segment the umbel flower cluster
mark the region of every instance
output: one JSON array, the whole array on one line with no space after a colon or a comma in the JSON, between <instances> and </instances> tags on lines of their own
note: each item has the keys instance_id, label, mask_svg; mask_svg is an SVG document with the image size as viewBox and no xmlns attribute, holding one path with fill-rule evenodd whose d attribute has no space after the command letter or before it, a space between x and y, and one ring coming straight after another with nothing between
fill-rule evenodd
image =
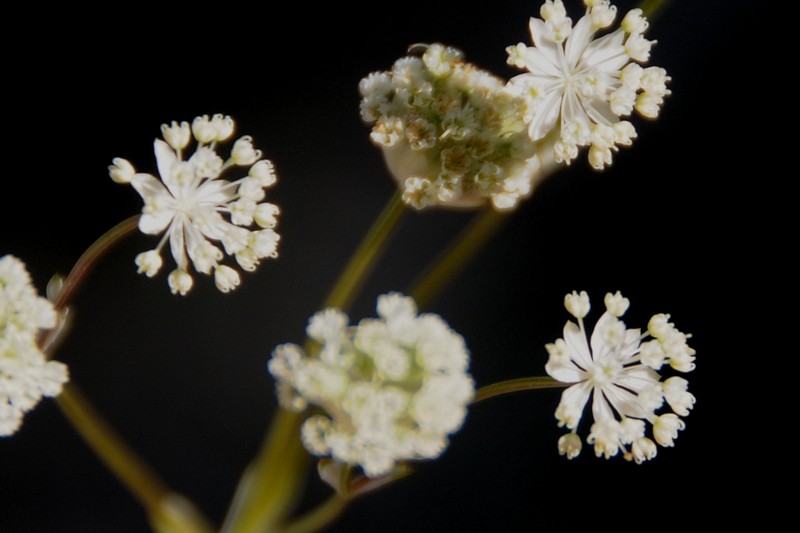
<instances>
[{"instance_id":1,"label":"umbel flower cluster","mask_svg":"<svg viewBox=\"0 0 800 533\"><path fill-rule=\"evenodd\" d=\"M606 0L585 0L586 12L574 26L561 0L547 0L541 9L541 18L530 18L531 47L522 43L507 48L509 64L528 71L507 82L464 61L461 51L437 43L427 47L420 56L411 55L397 60L390 71L372 73L360 82L362 120L372 125L371 140L382 149L386 163L403 192L404 201L418 210L428 206L473 207L489 201L496 210L510 210L560 163L570 164L582 147L588 147L588 161L598 171L612 163L613 152L632 143L637 134L632 123L624 119L635 111L647 118L657 118L664 98L668 95L666 70L658 67L644 68L638 64L648 61L653 42L643 37L648 25L639 8L629 11L616 31L605 33L616 18L616 8Z\"/></svg>"},{"instance_id":2,"label":"umbel flower cluster","mask_svg":"<svg viewBox=\"0 0 800 533\"><path fill-rule=\"evenodd\" d=\"M645 435L646 423L651 425L655 441L661 446L672 447L679 431L686 425L679 417L688 415L695 402L694 396L687 391L688 381L676 375L662 382L658 372L665 363L681 373L694 370L694 350L687 345L688 335L679 331L669 320L669 315L659 314L652 317L644 334L637 329L627 329L620 319L629 306L629 301L618 292L605 297L606 310L596 324L589 343L583 320L590 310L589 298L586 292L572 293L565 297L566 309L578 320L577 324L570 321L564 326L563 337L546 346L550 355L545 369L555 380L574 384L563 392L556 414L559 425L572 431L559 439L559 452L569 458L575 458L581 451L581 441L576 432L585 406L591 396L593 421L587 443L593 444L596 455L610 458L622 450L625 457L639 463L657 456L656 444ZM666 403L673 413L655 414Z\"/></svg>"},{"instance_id":3,"label":"umbel flower cluster","mask_svg":"<svg viewBox=\"0 0 800 533\"><path fill-rule=\"evenodd\" d=\"M67 366L59 362L47 361L37 343L37 337L42 330L56 327L57 315L51 303L38 295L32 285L30 277L23 263L14 256L6 255L0 258L0 436L7 436L16 432L25 413L33 408L43 396L52 397L58 395L68 378Z\"/></svg>"},{"instance_id":4,"label":"umbel flower cluster","mask_svg":"<svg viewBox=\"0 0 800 533\"><path fill-rule=\"evenodd\" d=\"M435 204L465 207L479 205L489 198L497 209L512 208L518 200L531 192L531 175L537 170L539 163L521 118L523 101L514 97L506 90L504 81L464 61L460 50L433 43L420 57L410 56L399 59L389 72L373 73L360 82L362 119L373 124L371 140L382 148L387 164L403 189L403 200L418 209Z\"/></svg>"},{"instance_id":5,"label":"umbel flower cluster","mask_svg":"<svg viewBox=\"0 0 800 533\"><path fill-rule=\"evenodd\" d=\"M379 297L377 304L378 319L363 319L356 327L348 327L346 315L335 309L328 309L312 316L306 333L321 346L317 356L307 355L299 345L286 344L276 347L268 368L277 381L282 405L290 409L301 410L310 404L324 411L307 419L302 428L304 447L317 456L330 455L339 462L361 466L368 477L376 477L390 472L398 461L439 457L447 444L447 436L461 427L466 411L466 406L473 396L473 382L467 371L469 357L462 337L451 330L437 314L418 314L414 300L394 292Z\"/></svg>"},{"instance_id":6,"label":"umbel flower cluster","mask_svg":"<svg viewBox=\"0 0 800 533\"><path fill-rule=\"evenodd\" d=\"M595 40L596 33L610 27L616 16L617 9L606 0L584 0L588 10L573 27L561 0L547 0L540 10L542 19L530 18L530 33L534 47L528 47L521 43L508 48L508 63L530 72L511 79L510 84L526 102L526 120L531 141L541 141L553 135L552 149L554 161L568 163L577 157L579 147L589 147L589 163L598 170L612 163L612 153L620 146L629 146L636 135L634 125L620 118L628 116L635 110L644 117L657 118L665 96L669 94L665 84L670 80L664 69L657 67L642 68L637 62L648 62L653 42L642 36L649 26L640 9L634 9L626 14L619 29Z\"/></svg>"},{"instance_id":7,"label":"umbel flower cluster","mask_svg":"<svg viewBox=\"0 0 800 533\"><path fill-rule=\"evenodd\" d=\"M247 271L254 271L262 258L276 258L279 235L274 230L280 209L275 205L264 201L267 189L277 182L272 163L268 160L261 160L261 151L254 148L251 136L243 136L236 140L227 159L223 159L216 151L218 145L232 137L236 125L231 117L218 114L210 118L206 115L195 118L190 126L188 122L162 124L163 139L155 139L154 146L159 178L145 173L137 173L131 163L121 158L115 158L108 171L115 182L131 184L145 201L138 227L145 234L164 234L156 248L138 255L135 260L139 272L153 278L162 267L161 251L168 240L177 268L167 276L171 292L184 295L193 287L193 279L189 271L190 260L196 272L209 275L213 273L216 287L226 293L240 284L239 272L221 262L226 254L234 257L241 268ZM250 167L246 175L234 181L222 180L222 175L231 168ZM183 156L193 137L196 142L195 151L184 161ZM258 229L248 229L255 225Z\"/></svg>"}]
</instances>

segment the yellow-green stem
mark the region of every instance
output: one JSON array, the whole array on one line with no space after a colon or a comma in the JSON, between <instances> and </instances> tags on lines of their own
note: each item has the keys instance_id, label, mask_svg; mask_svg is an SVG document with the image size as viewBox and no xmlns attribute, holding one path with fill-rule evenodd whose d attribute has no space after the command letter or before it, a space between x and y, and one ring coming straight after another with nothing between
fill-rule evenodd
<instances>
[{"instance_id":1,"label":"yellow-green stem","mask_svg":"<svg viewBox=\"0 0 800 533\"><path fill-rule=\"evenodd\" d=\"M320 530L331 523L339 517L346 508L350 500L334 492L333 495L313 510L294 521L289 525L283 528L279 529L279 533L312 533Z\"/></svg>"},{"instance_id":2,"label":"yellow-green stem","mask_svg":"<svg viewBox=\"0 0 800 533\"><path fill-rule=\"evenodd\" d=\"M563 388L570 385L555 380L546 376L537 376L535 377L529 377L513 379L492 384L482 387L476 391L475 397L472 402L473 405L484 400L511 393L525 391L558 388Z\"/></svg>"},{"instance_id":3,"label":"yellow-green stem","mask_svg":"<svg viewBox=\"0 0 800 533\"><path fill-rule=\"evenodd\" d=\"M213 530L207 520L183 497L171 491L152 470L115 432L86 399L76 386L70 383L66 385L56 401L66 418L103 463L142 505L159 531L168 532L194 533L209 532Z\"/></svg>"},{"instance_id":4,"label":"yellow-green stem","mask_svg":"<svg viewBox=\"0 0 800 533\"><path fill-rule=\"evenodd\" d=\"M210 524L185 497L170 490L153 471L125 442L100 415L73 381L65 386L57 401L66 418L89 447L115 476L144 507L155 529L164 533L196 533L213 531ZM55 309L61 312L65 309L96 263L112 248L137 228L139 216L133 216L114 226L94 242L80 257L64 280L54 302ZM39 340L41 346L50 352L58 343L57 335L62 335L66 329L56 328L44 334Z\"/></svg>"},{"instance_id":5,"label":"yellow-green stem","mask_svg":"<svg viewBox=\"0 0 800 533\"><path fill-rule=\"evenodd\" d=\"M295 502L308 466L307 456L300 442L299 427L301 415L281 409L276 413L263 445L257 457L246 470L240 481L227 517L222 529L223 533L262 532L269 532L275 529L275 525L283 519Z\"/></svg>"},{"instance_id":6,"label":"yellow-green stem","mask_svg":"<svg viewBox=\"0 0 800 533\"><path fill-rule=\"evenodd\" d=\"M286 518L299 493L308 460L300 440L299 429L301 418L299 414L280 409L276 414L261 450L241 479L225 522L222 529L223 533L258 533L272 531ZM350 306L366 278L380 257L406 209L399 192L394 194L369 231L342 272L323 304L323 308L334 307L345 310Z\"/></svg>"},{"instance_id":7,"label":"yellow-green stem","mask_svg":"<svg viewBox=\"0 0 800 533\"><path fill-rule=\"evenodd\" d=\"M324 302L323 308L335 307L345 311L349 308L370 271L384 250L389 240L388 238L397 226L403 214L407 212L407 207L402 201L400 193L396 192L379 216L351 258Z\"/></svg>"},{"instance_id":8,"label":"yellow-green stem","mask_svg":"<svg viewBox=\"0 0 800 533\"><path fill-rule=\"evenodd\" d=\"M643 13L651 22L657 18L660 14L663 9L669 4L671 0L644 0L639 4L639 8L642 9Z\"/></svg>"},{"instance_id":9,"label":"yellow-green stem","mask_svg":"<svg viewBox=\"0 0 800 533\"><path fill-rule=\"evenodd\" d=\"M462 270L494 235L503 227L503 223L508 219L508 215L488 208L473 219L469 225L432 264L418 281L414 283L409 293L417 303L420 308L424 308L432 302L435 298Z\"/></svg>"}]
</instances>

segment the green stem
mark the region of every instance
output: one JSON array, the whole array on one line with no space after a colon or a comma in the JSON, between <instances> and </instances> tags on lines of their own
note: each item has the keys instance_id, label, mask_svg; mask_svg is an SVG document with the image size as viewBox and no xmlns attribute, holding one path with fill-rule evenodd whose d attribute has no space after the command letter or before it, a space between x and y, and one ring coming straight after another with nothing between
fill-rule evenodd
<instances>
[{"instance_id":1,"label":"green stem","mask_svg":"<svg viewBox=\"0 0 800 533\"><path fill-rule=\"evenodd\" d=\"M46 355L50 356L68 330L68 317L64 311L79 288L88 276L94 266L100 258L114 246L130 234L137 228L139 217L138 215L129 218L111 228L94 242L79 258L67 276L61 283L53 303L56 311L62 311L61 315L64 320L58 327L45 331L39 338L38 344Z\"/></svg>"},{"instance_id":2,"label":"green stem","mask_svg":"<svg viewBox=\"0 0 800 533\"><path fill-rule=\"evenodd\" d=\"M381 477L372 478L362 475L354 475L354 468L350 465L338 463L332 460L327 460L328 466L320 466L320 475L337 490L335 494L313 509L278 529L282 533L309 533L321 530L339 517L349 504L354 500L365 496L410 475L413 471L411 467L404 463L399 463L393 471ZM327 476L323 473L324 469L331 467Z\"/></svg>"},{"instance_id":3,"label":"green stem","mask_svg":"<svg viewBox=\"0 0 800 533\"><path fill-rule=\"evenodd\" d=\"M299 493L308 458L302 446L299 428L302 418L300 414L280 409L275 416L259 454L245 472L238 486L230 509L222 529L223 533L258 533L273 530L288 514ZM334 307L345 310L350 306L366 278L381 256L393 232L407 210L399 192L394 194L367 234L342 272L323 304L323 308Z\"/></svg>"},{"instance_id":4,"label":"green stem","mask_svg":"<svg viewBox=\"0 0 800 533\"><path fill-rule=\"evenodd\" d=\"M73 383L66 385L56 400L62 412L87 444L106 466L129 491L144 507L158 531L169 532L209 532L213 530L209 523L186 499L170 490L153 471L114 431L88 401Z\"/></svg>"},{"instance_id":5,"label":"green stem","mask_svg":"<svg viewBox=\"0 0 800 533\"><path fill-rule=\"evenodd\" d=\"M343 513L350 501L350 499L334 493L331 497L314 509L296 520L289 525L280 529L280 533L312 533L320 530L334 521Z\"/></svg>"},{"instance_id":6,"label":"green stem","mask_svg":"<svg viewBox=\"0 0 800 533\"><path fill-rule=\"evenodd\" d=\"M388 243L390 236L407 209L401 198L401 194L396 192L379 216L351 258L324 302L323 308L334 307L346 311L359 291L371 269L372 269Z\"/></svg>"},{"instance_id":7,"label":"green stem","mask_svg":"<svg viewBox=\"0 0 800 533\"><path fill-rule=\"evenodd\" d=\"M91 269L103 255L124 238L137 229L139 217L138 215L124 220L112 228L95 241L80 257L64 281L60 291L54 303L56 310L60 310L67 306L74 294L86 278Z\"/></svg>"},{"instance_id":8,"label":"green stem","mask_svg":"<svg viewBox=\"0 0 800 533\"><path fill-rule=\"evenodd\" d=\"M277 522L281 521L295 501L308 465L307 456L300 442L299 429L301 414L281 409L277 412L263 445L257 457L246 470L239 483L227 517L222 527L222 533L259 532L267 532L273 530Z\"/></svg>"},{"instance_id":9,"label":"green stem","mask_svg":"<svg viewBox=\"0 0 800 533\"><path fill-rule=\"evenodd\" d=\"M507 214L498 212L488 207L485 211L475 217L471 222L438 257L412 287L409 293L414 299L419 307L423 308L430 304L435 298L463 269L495 234L502 228L504 223L508 218Z\"/></svg>"},{"instance_id":10,"label":"green stem","mask_svg":"<svg viewBox=\"0 0 800 533\"><path fill-rule=\"evenodd\" d=\"M473 405L484 400L510 393L523 391L547 389L558 388L563 388L570 385L555 380L546 376L537 376L533 377L520 378L499 382L482 387L476 391L476 395L472 402Z\"/></svg>"},{"instance_id":11,"label":"green stem","mask_svg":"<svg viewBox=\"0 0 800 533\"><path fill-rule=\"evenodd\" d=\"M660 15L662 10L669 4L671 0L644 0L639 4L639 8L642 9L644 15L648 18L651 23L654 20Z\"/></svg>"},{"instance_id":12,"label":"green stem","mask_svg":"<svg viewBox=\"0 0 800 533\"><path fill-rule=\"evenodd\" d=\"M56 401L65 417L94 453L143 506L148 514L155 529L160 532L181 533L209 532L213 530L210 524L187 499L169 489L154 472L125 442L100 415L73 381L66 385ZM139 216L133 216L116 225L95 241L81 256L63 281L54 301L54 308L63 314L77 291L98 261L115 245L137 229ZM40 346L49 353L53 351L68 328L63 327L63 322L61 327L50 330L39 339Z\"/></svg>"}]
</instances>

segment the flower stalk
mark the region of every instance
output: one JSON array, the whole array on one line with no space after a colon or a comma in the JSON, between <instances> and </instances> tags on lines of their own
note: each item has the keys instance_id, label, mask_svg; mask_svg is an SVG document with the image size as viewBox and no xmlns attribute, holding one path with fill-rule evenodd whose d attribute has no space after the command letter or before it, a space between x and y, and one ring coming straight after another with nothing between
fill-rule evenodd
<instances>
[{"instance_id":1,"label":"flower stalk","mask_svg":"<svg viewBox=\"0 0 800 533\"><path fill-rule=\"evenodd\" d=\"M302 418L300 414L279 408L260 452L243 476L237 489L229 512L222 529L222 533L254 533L272 530L287 517L299 493L308 461L308 456L302 446L299 429ZM334 307L344 310L349 307L367 277L381 256L392 234L399 224L406 209L399 193L395 193L364 238L324 301L323 308Z\"/></svg>"},{"instance_id":2,"label":"flower stalk","mask_svg":"<svg viewBox=\"0 0 800 533\"><path fill-rule=\"evenodd\" d=\"M557 381L552 378L545 376L534 376L514 379L495 383L482 387L478 389L472 402L473 405L485 400L510 393L534 390L538 390L560 388L564 388L569 385Z\"/></svg>"},{"instance_id":3,"label":"flower stalk","mask_svg":"<svg viewBox=\"0 0 800 533\"><path fill-rule=\"evenodd\" d=\"M56 401L64 416L89 447L128 491L143 505L155 529L164 533L205 533L213 530L208 520L200 514L186 498L172 491L138 455L125 442L102 417L73 381L66 385ZM120 222L95 241L80 257L53 296L55 310L64 313L75 294L99 260L112 248L136 230L140 216L136 215ZM66 330L63 326L46 331L39 340L39 344L51 355Z\"/></svg>"},{"instance_id":4,"label":"flower stalk","mask_svg":"<svg viewBox=\"0 0 800 533\"><path fill-rule=\"evenodd\" d=\"M210 524L188 500L169 489L154 472L114 431L104 420L74 384L67 384L56 400L61 411L92 450L106 466L143 506L148 514L156 530L163 533L204 533L214 531Z\"/></svg>"},{"instance_id":5,"label":"flower stalk","mask_svg":"<svg viewBox=\"0 0 800 533\"><path fill-rule=\"evenodd\" d=\"M464 229L427 269L423 275L413 284L409 293L421 308L427 307L461 272L478 253L483 247L504 225L508 218L506 213L487 208L481 213L472 219L468 227Z\"/></svg>"},{"instance_id":6,"label":"flower stalk","mask_svg":"<svg viewBox=\"0 0 800 533\"><path fill-rule=\"evenodd\" d=\"M56 283L51 282L47 291L53 290L55 294L47 294L53 302L55 310L65 316L67 307L72 298L85 280L95 265L110 249L136 230L139 216L135 215L117 224L95 241L79 258L66 278ZM50 356L67 330L63 322L60 326L43 332L38 341L44 353Z\"/></svg>"}]
</instances>

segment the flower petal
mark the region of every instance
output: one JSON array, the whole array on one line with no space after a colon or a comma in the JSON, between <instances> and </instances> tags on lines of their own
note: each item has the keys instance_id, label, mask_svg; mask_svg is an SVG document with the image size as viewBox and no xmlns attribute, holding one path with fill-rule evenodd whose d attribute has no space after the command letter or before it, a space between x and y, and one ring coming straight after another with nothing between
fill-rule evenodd
<instances>
[{"instance_id":1,"label":"flower petal","mask_svg":"<svg viewBox=\"0 0 800 533\"><path fill-rule=\"evenodd\" d=\"M529 28L531 35L532 41L537 49L546 57L551 64L557 67L560 66L560 58L563 53L563 49L560 44L554 42L545 37L547 33L546 24L540 19L532 17L529 23Z\"/></svg>"},{"instance_id":2,"label":"flower petal","mask_svg":"<svg viewBox=\"0 0 800 533\"><path fill-rule=\"evenodd\" d=\"M145 202L145 208L139 220L139 230L146 234L159 234L168 226L174 216L174 212L170 207L174 200L160 180L148 174L134 174L131 184ZM148 210L148 206L153 207Z\"/></svg>"},{"instance_id":3,"label":"flower petal","mask_svg":"<svg viewBox=\"0 0 800 533\"><path fill-rule=\"evenodd\" d=\"M660 379L660 375L652 369L643 365L637 365L625 368L624 372L613 382L617 385L624 387L637 393L645 387L658 383Z\"/></svg>"},{"instance_id":4,"label":"flower petal","mask_svg":"<svg viewBox=\"0 0 800 533\"><path fill-rule=\"evenodd\" d=\"M533 141L539 140L546 136L554 127L558 118L561 107L561 103L563 96L561 89L550 91L542 102L538 104L535 115L529 126L529 135Z\"/></svg>"},{"instance_id":5,"label":"flower petal","mask_svg":"<svg viewBox=\"0 0 800 533\"><path fill-rule=\"evenodd\" d=\"M174 221L170 229L170 246L172 255L179 269L184 271L188 271L188 262L185 249L184 238L184 229L186 225L183 216L178 216Z\"/></svg>"},{"instance_id":6,"label":"flower petal","mask_svg":"<svg viewBox=\"0 0 800 533\"><path fill-rule=\"evenodd\" d=\"M582 54L589 44L593 36L591 16L587 14L576 23L565 44L565 53L567 62L572 70L577 66Z\"/></svg>"},{"instance_id":7,"label":"flower petal","mask_svg":"<svg viewBox=\"0 0 800 533\"><path fill-rule=\"evenodd\" d=\"M224 204L230 201L234 195L233 189L235 188L229 181L217 179L207 180L199 186L193 196L194 203L205 202L217 204Z\"/></svg>"},{"instance_id":8,"label":"flower petal","mask_svg":"<svg viewBox=\"0 0 800 533\"><path fill-rule=\"evenodd\" d=\"M611 126L620 120L611 110L611 106L607 100L591 99L593 100L582 100L584 110L593 123Z\"/></svg>"},{"instance_id":9,"label":"flower petal","mask_svg":"<svg viewBox=\"0 0 800 533\"><path fill-rule=\"evenodd\" d=\"M160 180L150 174L138 173L132 177L131 184L140 195L145 202L152 201L161 197L173 198Z\"/></svg>"},{"instance_id":10,"label":"flower petal","mask_svg":"<svg viewBox=\"0 0 800 533\"><path fill-rule=\"evenodd\" d=\"M618 321L618 319L610 313L606 311L597 322L595 325L591 339L591 349L595 361L600 361L605 359L610 349L605 340L605 333L608 328Z\"/></svg>"},{"instance_id":11,"label":"flower petal","mask_svg":"<svg viewBox=\"0 0 800 533\"><path fill-rule=\"evenodd\" d=\"M592 42L586 47L577 66L579 68L596 69L610 74L619 71L629 60L623 44L624 38L624 34L623 30L619 29L618 30Z\"/></svg>"},{"instance_id":12,"label":"flower petal","mask_svg":"<svg viewBox=\"0 0 800 533\"><path fill-rule=\"evenodd\" d=\"M172 148L167 143L160 139L154 140L154 148L159 174L161 179L168 188L172 191L175 184L173 177L173 167L178 162L178 158Z\"/></svg>"},{"instance_id":13,"label":"flower petal","mask_svg":"<svg viewBox=\"0 0 800 533\"><path fill-rule=\"evenodd\" d=\"M578 366L586 370L592 367L593 363L591 353L590 353L585 334L574 322L568 321L565 326L563 332L563 337L567 347L570 357L576 362Z\"/></svg>"},{"instance_id":14,"label":"flower petal","mask_svg":"<svg viewBox=\"0 0 800 533\"><path fill-rule=\"evenodd\" d=\"M564 390L557 410L562 410L571 414L575 417L573 423L568 425L571 428L577 427L582 415L583 411L591 393L592 389L591 385L587 382L583 382L574 385Z\"/></svg>"},{"instance_id":15,"label":"flower petal","mask_svg":"<svg viewBox=\"0 0 800 533\"><path fill-rule=\"evenodd\" d=\"M574 91L570 90L565 96L562 104L561 115L561 122L562 138L564 138L564 131L570 132L573 128L572 122L578 122L583 126L579 130L584 133L579 137L571 140L577 144L584 145L589 141L582 137L587 137L590 130L590 121L579 98Z\"/></svg>"},{"instance_id":16,"label":"flower petal","mask_svg":"<svg viewBox=\"0 0 800 533\"><path fill-rule=\"evenodd\" d=\"M556 380L563 383L577 383L586 379L586 373L579 368L571 361L566 364L552 364L549 362L544 366L549 375Z\"/></svg>"},{"instance_id":17,"label":"flower petal","mask_svg":"<svg viewBox=\"0 0 800 533\"><path fill-rule=\"evenodd\" d=\"M557 63L553 62L550 56L544 53L539 48L529 47L519 55L523 61L525 66L531 73L539 75L546 75L554 77L561 77L562 75Z\"/></svg>"},{"instance_id":18,"label":"flower petal","mask_svg":"<svg viewBox=\"0 0 800 533\"><path fill-rule=\"evenodd\" d=\"M636 418L644 418L653 413L643 407L636 394L619 387L614 386L610 386L603 389L605 395L608 401L621 415Z\"/></svg>"},{"instance_id":19,"label":"flower petal","mask_svg":"<svg viewBox=\"0 0 800 533\"><path fill-rule=\"evenodd\" d=\"M160 234L169 225L173 218L173 212L171 211L163 210L153 213L142 214L139 220L138 226L142 233L153 235Z\"/></svg>"},{"instance_id":20,"label":"flower petal","mask_svg":"<svg viewBox=\"0 0 800 533\"><path fill-rule=\"evenodd\" d=\"M594 391L592 408L594 421L599 422L609 420L616 420L614 413L605 397L606 388L599 387L595 387Z\"/></svg>"},{"instance_id":21,"label":"flower petal","mask_svg":"<svg viewBox=\"0 0 800 533\"><path fill-rule=\"evenodd\" d=\"M622 346L620 349L620 360L624 361L638 354L641 340L641 331L638 329L628 329L625 333L625 338Z\"/></svg>"}]
</instances>

